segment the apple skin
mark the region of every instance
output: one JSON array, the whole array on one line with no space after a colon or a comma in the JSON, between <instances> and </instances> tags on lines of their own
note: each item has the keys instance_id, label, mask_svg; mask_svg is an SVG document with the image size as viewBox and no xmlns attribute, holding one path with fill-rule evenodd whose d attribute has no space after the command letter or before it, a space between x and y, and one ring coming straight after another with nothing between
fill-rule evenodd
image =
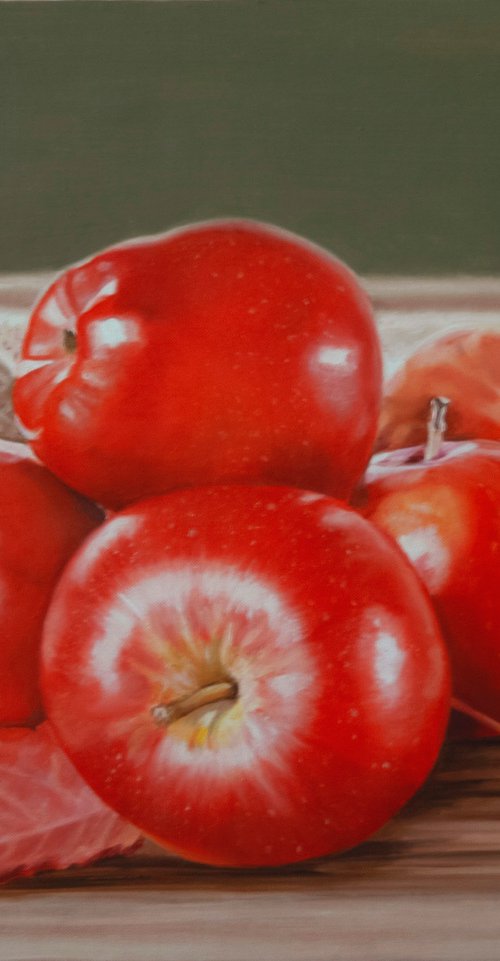
<instances>
[{"instance_id":1,"label":"apple skin","mask_svg":"<svg viewBox=\"0 0 500 961\"><path fill-rule=\"evenodd\" d=\"M406 558L384 533L332 498L281 487L241 486L184 490L136 504L106 522L69 564L58 586L45 625L41 679L48 715L64 748L88 783L116 811L170 850L192 860L226 866L268 866L299 861L348 848L367 838L406 802L427 777L438 755L448 719L450 691L448 658L430 601ZM165 717L178 703L213 684L236 685L232 693L166 723Z\"/></svg>"},{"instance_id":2,"label":"apple skin","mask_svg":"<svg viewBox=\"0 0 500 961\"><path fill-rule=\"evenodd\" d=\"M0 617L0 726L33 726L42 716L38 671L38 656L43 622L52 592L64 566L81 542L104 518L100 509L66 487L36 460L26 445L0 441L0 594L1 598Z\"/></svg>"},{"instance_id":3,"label":"apple skin","mask_svg":"<svg viewBox=\"0 0 500 961\"><path fill-rule=\"evenodd\" d=\"M484 441L443 442L438 457L428 461L422 460L423 448L419 446L375 455L352 502L364 515L394 538L413 564L432 598L451 657L454 696L476 711L500 722L500 607L498 601L500 572L500 443Z\"/></svg>"},{"instance_id":4,"label":"apple skin","mask_svg":"<svg viewBox=\"0 0 500 961\"><path fill-rule=\"evenodd\" d=\"M426 438L429 399L436 395L446 396L451 401L448 415L447 440L455 440L480 438L500 441L500 331L486 330L464 330L449 332L443 336L426 341L401 367L385 385L375 451L392 450L424 443Z\"/></svg>"},{"instance_id":5,"label":"apple skin","mask_svg":"<svg viewBox=\"0 0 500 961\"><path fill-rule=\"evenodd\" d=\"M180 487L226 482L275 483L312 488L346 499L366 466L374 441L381 398L381 353L370 304L351 271L329 253L295 235L252 221L209 221L113 247L66 271L54 282L34 309L23 345L22 360L14 390L14 408L38 457L66 483L107 507L118 508L143 497Z\"/></svg>"}]
</instances>

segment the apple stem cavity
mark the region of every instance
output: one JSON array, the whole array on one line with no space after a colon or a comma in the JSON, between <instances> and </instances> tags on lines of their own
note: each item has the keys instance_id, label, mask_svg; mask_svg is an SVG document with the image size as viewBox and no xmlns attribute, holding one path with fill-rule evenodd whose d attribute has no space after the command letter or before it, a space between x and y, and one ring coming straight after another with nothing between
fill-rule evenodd
<instances>
[{"instance_id":1,"label":"apple stem cavity","mask_svg":"<svg viewBox=\"0 0 500 961\"><path fill-rule=\"evenodd\" d=\"M427 428L427 439L424 454L424 461L427 462L435 459L439 454L447 426L446 419L447 412L450 401L448 398L442 396L432 397L430 404L430 410Z\"/></svg>"},{"instance_id":2,"label":"apple stem cavity","mask_svg":"<svg viewBox=\"0 0 500 961\"><path fill-rule=\"evenodd\" d=\"M151 715L159 726L167 726L198 709L222 700L235 700L238 694L238 687L236 682L229 680L213 683L202 687L190 694L168 704L157 704L151 710Z\"/></svg>"}]
</instances>

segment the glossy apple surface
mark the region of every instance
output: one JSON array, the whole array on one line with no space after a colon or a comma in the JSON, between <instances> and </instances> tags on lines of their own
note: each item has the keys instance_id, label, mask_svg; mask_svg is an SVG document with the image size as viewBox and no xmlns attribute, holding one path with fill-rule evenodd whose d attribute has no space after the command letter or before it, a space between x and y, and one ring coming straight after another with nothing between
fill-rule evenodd
<instances>
[{"instance_id":1,"label":"glossy apple surface","mask_svg":"<svg viewBox=\"0 0 500 961\"><path fill-rule=\"evenodd\" d=\"M68 489L43 466L38 463L25 445L0 441L0 635L0 726L33 725L42 715L38 675L38 656L43 622L50 598L62 569L81 542L104 519L100 509Z\"/></svg>"},{"instance_id":2,"label":"glossy apple surface","mask_svg":"<svg viewBox=\"0 0 500 961\"><path fill-rule=\"evenodd\" d=\"M438 754L449 711L449 663L432 607L414 571L392 541L357 514L330 498L285 488L241 486L186 490L137 504L114 516L76 555L59 584L45 627L42 674L46 708L64 747L84 777L105 801L147 834L187 858L219 865L263 866L298 861L350 847L370 835L406 802L427 776Z\"/></svg>"},{"instance_id":3,"label":"glossy apple surface","mask_svg":"<svg viewBox=\"0 0 500 961\"><path fill-rule=\"evenodd\" d=\"M369 302L350 270L325 251L292 234L249 221L213 221L111 248L60 275L34 309L23 347L23 360L14 392L15 409L39 458L67 483L98 502L116 508L145 496L182 486L226 482L274 482L322 490L346 498L364 470L373 445L381 397L381 365L379 345Z\"/></svg>"},{"instance_id":4,"label":"glossy apple surface","mask_svg":"<svg viewBox=\"0 0 500 961\"><path fill-rule=\"evenodd\" d=\"M451 400L448 418L447 439L454 440L482 438L500 441L500 330L467 330L453 332L427 342L409 358L393 376L385 387L375 451L380 451L417 445L425 442L428 407L430 398L437 395L444 395Z\"/></svg>"},{"instance_id":5,"label":"glossy apple surface","mask_svg":"<svg viewBox=\"0 0 500 961\"><path fill-rule=\"evenodd\" d=\"M500 571L500 445L492 441L469 441L465 442L443 442L440 453L432 461L423 461L423 447L408 448L375 456L353 501L364 514L394 538L413 564L432 597L450 653L453 671L454 696L477 711L500 722L500 610L499 599Z\"/></svg>"}]
</instances>

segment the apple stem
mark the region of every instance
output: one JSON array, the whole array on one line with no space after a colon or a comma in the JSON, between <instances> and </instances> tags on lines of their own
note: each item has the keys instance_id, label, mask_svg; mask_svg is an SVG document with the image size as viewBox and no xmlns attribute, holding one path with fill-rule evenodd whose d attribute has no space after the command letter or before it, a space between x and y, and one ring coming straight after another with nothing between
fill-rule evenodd
<instances>
[{"instance_id":1,"label":"apple stem","mask_svg":"<svg viewBox=\"0 0 500 961\"><path fill-rule=\"evenodd\" d=\"M441 396L431 398L429 416L427 428L427 440L424 453L424 461L430 461L438 456L447 426L446 421L447 410L450 402L448 398Z\"/></svg>"},{"instance_id":2,"label":"apple stem","mask_svg":"<svg viewBox=\"0 0 500 961\"><path fill-rule=\"evenodd\" d=\"M498 735L500 735L500 723L488 716L471 707L466 703L456 698L452 698L451 705L457 711L464 714L479 723L489 728Z\"/></svg>"},{"instance_id":3,"label":"apple stem","mask_svg":"<svg viewBox=\"0 0 500 961\"><path fill-rule=\"evenodd\" d=\"M221 700L233 700L237 697L238 691L237 684L233 681L223 681L207 685L186 696L168 704L158 704L151 709L151 713L155 721L162 726L167 726L177 720L198 709Z\"/></svg>"}]
</instances>

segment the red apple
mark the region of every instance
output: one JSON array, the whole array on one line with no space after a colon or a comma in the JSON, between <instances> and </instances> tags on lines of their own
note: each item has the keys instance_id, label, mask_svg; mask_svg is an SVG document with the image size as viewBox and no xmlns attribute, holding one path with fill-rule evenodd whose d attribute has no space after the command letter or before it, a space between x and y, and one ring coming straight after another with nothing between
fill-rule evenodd
<instances>
[{"instance_id":1,"label":"red apple","mask_svg":"<svg viewBox=\"0 0 500 961\"><path fill-rule=\"evenodd\" d=\"M453 674L454 696L474 711L500 722L500 607L498 601L500 578L500 444L490 441L441 442L438 438L437 451L430 450L426 460L424 447L417 446L375 456L353 501L364 515L393 537L411 561L432 597L451 656Z\"/></svg>"},{"instance_id":2,"label":"red apple","mask_svg":"<svg viewBox=\"0 0 500 961\"><path fill-rule=\"evenodd\" d=\"M500 440L500 331L476 330L453 331L423 344L402 366L389 381L385 389L375 450L380 451L425 443L428 407L430 398L442 394L451 400L447 436L449 440L476 438Z\"/></svg>"},{"instance_id":3,"label":"red apple","mask_svg":"<svg viewBox=\"0 0 500 961\"><path fill-rule=\"evenodd\" d=\"M392 541L357 514L328 497L279 487L236 486L185 490L137 504L108 521L74 558L60 581L46 622L43 656L43 686L48 713L69 756L93 788L110 805L152 837L187 858L219 865L264 866L298 861L350 847L370 835L406 802L430 772L444 735L450 704L447 656L430 602L409 563Z\"/></svg>"},{"instance_id":4,"label":"red apple","mask_svg":"<svg viewBox=\"0 0 500 961\"><path fill-rule=\"evenodd\" d=\"M381 397L381 357L369 301L349 269L324 250L296 236L265 225L243 221L213 221L114 247L63 273L47 291L33 312L24 344L20 374L14 389L15 409L39 458L69 485L113 509L151 494L182 486L226 482L269 482L306 486L346 498L365 467L373 445Z\"/></svg>"},{"instance_id":5,"label":"red apple","mask_svg":"<svg viewBox=\"0 0 500 961\"><path fill-rule=\"evenodd\" d=\"M0 594L1 598L0 617L1 640L0 651L0 726L34 724L42 716L38 672L38 654L44 617L54 588L64 566L81 542L104 518L100 509L66 487L37 461L25 445L0 441Z\"/></svg>"},{"instance_id":6,"label":"red apple","mask_svg":"<svg viewBox=\"0 0 500 961\"><path fill-rule=\"evenodd\" d=\"M54 587L67 561L84 539L103 519L102 511L67 488L37 461L26 446L2 441L0 445L0 630L0 767L2 774L0 825L0 880L46 869L85 863L105 854L122 852L138 844L139 833L100 801L85 783L57 744L48 722L37 723L43 716L39 679L39 651L43 622Z\"/></svg>"}]
</instances>

